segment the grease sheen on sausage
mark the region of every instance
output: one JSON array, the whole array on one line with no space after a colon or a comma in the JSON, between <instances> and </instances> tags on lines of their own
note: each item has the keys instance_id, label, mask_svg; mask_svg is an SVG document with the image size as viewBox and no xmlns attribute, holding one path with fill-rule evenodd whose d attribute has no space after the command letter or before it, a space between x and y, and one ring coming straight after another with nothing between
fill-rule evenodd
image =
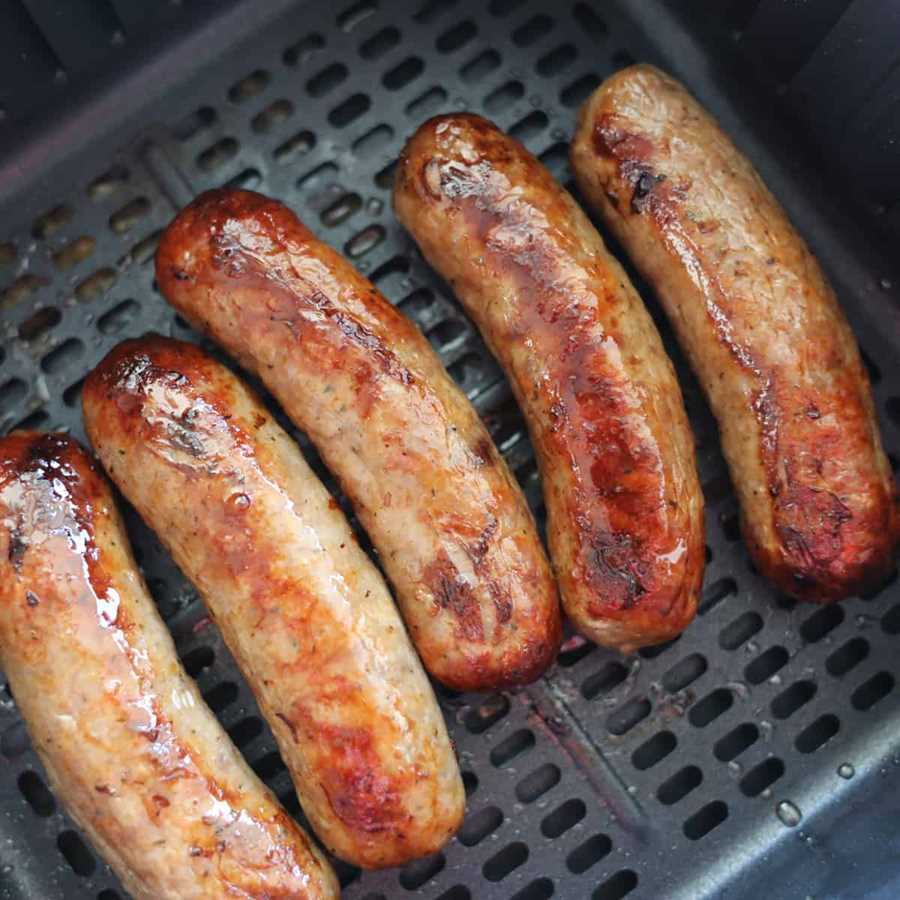
<instances>
[{"instance_id":1,"label":"grease sheen on sausage","mask_svg":"<svg viewBox=\"0 0 900 900\"><path fill-rule=\"evenodd\" d=\"M694 616L704 560L702 498L697 480L692 439L675 375L650 317L622 269L574 201L524 147L479 116L458 114L434 118L422 125L403 149L395 184L394 209L433 266L449 281L509 376L527 420L539 462L548 516L549 542L565 608L578 628L596 641L626 650L675 637Z\"/></svg>"},{"instance_id":2,"label":"grease sheen on sausage","mask_svg":"<svg viewBox=\"0 0 900 900\"><path fill-rule=\"evenodd\" d=\"M56 434L18 433L0 440L0 662L56 795L136 900L220 900L227 897L306 900L338 897L334 873L313 844L244 762L179 663L174 647L134 562L109 487L89 456L70 436Z\"/></svg>"},{"instance_id":3,"label":"grease sheen on sausage","mask_svg":"<svg viewBox=\"0 0 900 900\"><path fill-rule=\"evenodd\" d=\"M273 731L307 817L326 845L342 858L364 867L392 866L437 851L457 830L465 804L460 774L440 710L382 577L356 542L348 522L293 443L258 400L233 374L194 345L155 337L119 344L90 375L82 391L87 432L105 468L200 592Z\"/></svg>"},{"instance_id":4,"label":"grease sheen on sausage","mask_svg":"<svg viewBox=\"0 0 900 900\"><path fill-rule=\"evenodd\" d=\"M208 191L183 210L163 235L156 260L157 279L164 295L185 317L206 331L267 385L296 425L308 433L328 467L336 474L379 555L426 668L443 683L460 690L486 690L533 681L554 659L562 633L556 588L524 497L470 403L449 377L424 336L340 255L315 238L286 206L249 191Z\"/></svg>"},{"instance_id":5,"label":"grease sheen on sausage","mask_svg":"<svg viewBox=\"0 0 900 900\"><path fill-rule=\"evenodd\" d=\"M613 75L585 103L572 149L572 161L580 186L655 289L699 377L718 421L725 453L741 505L744 537L759 569L789 595L822 601L840 599L881 578L890 569L898 534L898 509L891 471L881 444L868 381L853 334L819 265L753 167L709 115L678 82L650 66L640 64Z\"/></svg>"}]
</instances>

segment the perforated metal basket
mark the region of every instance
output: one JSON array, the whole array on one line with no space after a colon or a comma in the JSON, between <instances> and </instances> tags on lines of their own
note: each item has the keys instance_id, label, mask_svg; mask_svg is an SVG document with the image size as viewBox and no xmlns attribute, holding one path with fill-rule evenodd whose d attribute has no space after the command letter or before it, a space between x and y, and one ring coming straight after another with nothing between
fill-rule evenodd
<instances>
[{"instance_id":1,"label":"perforated metal basket","mask_svg":"<svg viewBox=\"0 0 900 900\"><path fill-rule=\"evenodd\" d=\"M342 251L421 327L486 420L540 518L540 488L530 446L507 385L448 290L425 265L390 213L389 196L394 160L405 139L427 115L461 108L486 114L523 141L570 188L566 151L577 107L605 75L637 58L657 62L681 77L722 120L787 207L832 276L865 352L893 464L900 449L900 316L891 261L878 257L808 164L803 145L772 111L726 74L663 3L407 0L290 4L231 3L166 40L30 132L0 159L0 431L19 426L70 429L83 439L78 396L84 376L117 341L149 331L197 339L157 294L151 259L161 230L180 206L202 189L227 184L258 189L286 201L323 238ZM443 900L671 898L900 896L898 762L900 590L895 582L870 596L823 609L782 599L754 572L738 535L735 499L719 449L715 425L663 321L659 326L678 368L695 431L707 509L707 571L700 616L681 638L626 659L573 638L548 676L528 690L485 697L438 692L457 747L468 793L468 813L461 832L441 853L400 870L373 874L336 864L348 899L416 896ZM0 897L114 900L122 891L53 799L8 690L0 706ZM236 743L290 811L300 812L270 732L195 594L135 515L125 512L138 558L189 671ZM658 321L653 294L637 282Z\"/></svg>"}]
</instances>

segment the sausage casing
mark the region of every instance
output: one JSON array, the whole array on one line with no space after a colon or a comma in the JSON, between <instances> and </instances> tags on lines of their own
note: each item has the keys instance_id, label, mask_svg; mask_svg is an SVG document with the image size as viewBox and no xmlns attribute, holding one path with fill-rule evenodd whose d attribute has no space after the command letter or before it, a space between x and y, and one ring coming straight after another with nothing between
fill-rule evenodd
<instances>
[{"instance_id":1,"label":"sausage casing","mask_svg":"<svg viewBox=\"0 0 900 900\"><path fill-rule=\"evenodd\" d=\"M336 474L379 555L426 668L443 683L460 690L486 690L533 681L554 660L561 634L557 590L524 497L470 403L448 376L423 335L341 256L317 239L284 205L247 191L208 191L183 210L162 237L156 261L157 280L164 295L184 316L210 334L267 385L295 424L307 433L330 469Z\"/></svg>"},{"instance_id":2,"label":"sausage casing","mask_svg":"<svg viewBox=\"0 0 900 900\"><path fill-rule=\"evenodd\" d=\"M460 774L437 702L381 576L356 542L347 520L293 443L258 400L233 374L194 345L155 337L119 344L90 375L82 391L87 432L108 474L158 535L188 578L196 585L270 724L309 821L324 843L342 858L364 867L392 866L438 850L457 829L465 806Z\"/></svg>"},{"instance_id":3,"label":"sausage casing","mask_svg":"<svg viewBox=\"0 0 900 900\"><path fill-rule=\"evenodd\" d=\"M479 116L458 114L434 118L421 126L403 150L395 184L393 207L432 265L450 282L508 375L527 420L539 462L548 517L548 540L566 611L579 629L596 641L627 650L678 635L694 615L704 562L702 499L696 473L693 444L677 380L652 321L626 275L574 201L524 147Z\"/></svg>"},{"instance_id":4,"label":"sausage casing","mask_svg":"<svg viewBox=\"0 0 900 900\"><path fill-rule=\"evenodd\" d=\"M650 66L638 65L615 73L583 106L571 156L580 186L656 291L702 384L719 423L724 451L740 502L744 536L758 568L789 595L823 601L842 598L881 578L890 568L898 534L898 506L889 464L882 449L869 384L854 337L820 266L752 166L709 115L678 82Z\"/></svg>"},{"instance_id":5,"label":"sausage casing","mask_svg":"<svg viewBox=\"0 0 900 900\"><path fill-rule=\"evenodd\" d=\"M185 673L133 559L108 485L86 453L71 437L59 434L17 433L0 441L0 662L55 792L134 898L152 900L218 900L223 897L336 898L339 892L333 872L314 845L251 771L199 695L196 685Z\"/></svg>"}]
</instances>

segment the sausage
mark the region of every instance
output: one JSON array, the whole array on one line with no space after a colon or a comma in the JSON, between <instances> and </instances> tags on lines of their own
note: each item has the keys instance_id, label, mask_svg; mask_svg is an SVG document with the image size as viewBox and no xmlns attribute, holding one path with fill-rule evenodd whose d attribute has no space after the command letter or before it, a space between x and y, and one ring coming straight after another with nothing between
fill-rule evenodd
<instances>
[{"instance_id":1,"label":"sausage","mask_svg":"<svg viewBox=\"0 0 900 900\"><path fill-rule=\"evenodd\" d=\"M205 193L183 210L163 235L156 259L157 280L163 293L181 314L209 334L266 384L295 424L309 435L328 467L336 474L378 553L424 665L434 677L457 691L498 689L534 681L554 659L562 636L556 586L524 497L470 403L446 373L424 336L340 255L315 238L286 206L249 191L224 190Z\"/></svg>"},{"instance_id":2,"label":"sausage","mask_svg":"<svg viewBox=\"0 0 900 900\"><path fill-rule=\"evenodd\" d=\"M548 518L548 539L565 609L577 628L595 641L627 652L638 646L665 641L677 635L694 617L704 562L702 498L697 479L692 438L675 375L653 323L627 277L575 202L524 147L479 116L455 114L427 120L407 143L399 162L393 197L395 211L429 261L451 285L507 373L527 421L539 463Z\"/></svg>"},{"instance_id":3,"label":"sausage","mask_svg":"<svg viewBox=\"0 0 900 900\"><path fill-rule=\"evenodd\" d=\"M366 868L394 866L438 850L455 832L463 815L464 795L459 770L438 705L381 575L358 545L346 519L290 439L254 394L223 366L193 345L156 336L120 344L89 374L82 392L87 433L109 475L161 540L187 577L195 584L269 722L307 818L326 846L342 859Z\"/></svg>"},{"instance_id":4,"label":"sausage","mask_svg":"<svg viewBox=\"0 0 900 900\"><path fill-rule=\"evenodd\" d=\"M889 464L882 449L869 383L852 332L818 263L750 163L681 84L649 65L638 65L620 71L603 83L584 105L571 151L578 184L655 290L701 382L719 424L724 451L740 503L743 534L757 568L787 594L822 602L840 599L880 580L892 565L900 518Z\"/></svg>"},{"instance_id":5,"label":"sausage","mask_svg":"<svg viewBox=\"0 0 900 900\"><path fill-rule=\"evenodd\" d=\"M333 872L316 847L247 766L180 665L170 636L138 571L108 485L84 449L68 435L19 432L0 440L0 662L54 791L135 900L218 900L225 897L336 899L340 892Z\"/></svg>"}]
</instances>

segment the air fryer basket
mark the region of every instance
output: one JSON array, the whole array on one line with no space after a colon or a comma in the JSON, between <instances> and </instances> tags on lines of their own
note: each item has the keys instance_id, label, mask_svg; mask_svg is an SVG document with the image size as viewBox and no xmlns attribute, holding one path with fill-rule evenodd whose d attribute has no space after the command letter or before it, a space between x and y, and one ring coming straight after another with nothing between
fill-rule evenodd
<instances>
[{"instance_id":1,"label":"air fryer basket","mask_svg":"<svg viewBox=\"0 0 900 900\"><path fill-rule=\"evenodd\" d=\"M900 454L900 315L892 261L880 258L837 204L799 144L658 1L591 4L569 0L353 0L293 3L227 5L213 24L186 33L30 141L0 167L0 432L16 427L67 428L83 440L79 395L84 376L116 342L151 330L198 341L156 292L151 259L161 230L180 206L202 189L227 184L258 189L283 200L419 324L484 417L540 517L540 488L528 439L506 383L444 284L430 271L390 213L392 165L405 138L425 117L460 108L485 114L523 141L571 189L566 150L578 105L603 77L635 59L654 61L685 79L754 161L828 269L866 354L888 451ZM677 365L695 433L707 509L708 566L699 617L681 638L625 659L573 637L548 676L529 689L487 697L438 691L463 768L469 808L461 833L442 852L401 869L371 874L337 863L347 899L379 900L413 896L443 900L674 898L896 897L900 882L900 692L900 589L895 581L873 595L828 607L796 604L778 595L754 572L738 534L736 505L712 419L648 291L639 283ZM8 689L0 699L0 897L49 900L121 897L121 889L54 800ZM126 517L136 552L189 673L254 768L296 815L299 808L270 733L196 595L130 509Z\"/></svg>"}]
</instances>

